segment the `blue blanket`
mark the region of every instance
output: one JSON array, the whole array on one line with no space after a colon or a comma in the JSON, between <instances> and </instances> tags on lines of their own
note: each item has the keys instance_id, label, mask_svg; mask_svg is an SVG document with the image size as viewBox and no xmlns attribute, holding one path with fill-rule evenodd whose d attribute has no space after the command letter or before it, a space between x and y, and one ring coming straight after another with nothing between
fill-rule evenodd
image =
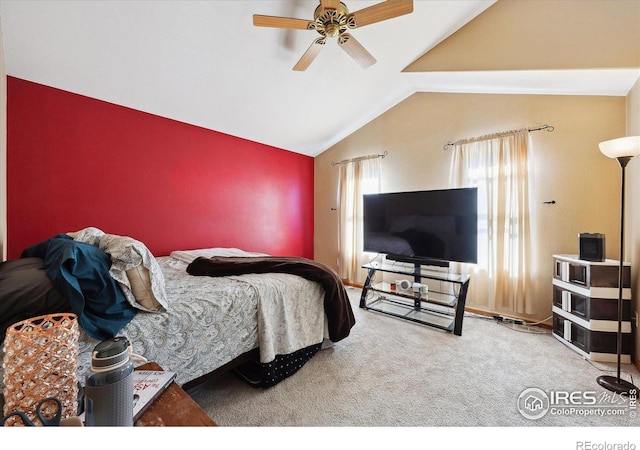
<instances>
[{"instance_id":1,"label":"blue blanket","mask_svg":"<svg viewBox=\"0 0 640 450\"><path fill-rule=\"evenodd\" d=\"M33 257L43 258L46 274L58 289L68 300L74 313L78 316L79 324L89 336L99 340L104 340L115 336L136 315L136 309L129 304L119 285L110 275L111 259L109 255L94 245L75 241L66 234L59 234L52 238L27 248L23 252L20 258Z\"/></svg>"}]
</instances>

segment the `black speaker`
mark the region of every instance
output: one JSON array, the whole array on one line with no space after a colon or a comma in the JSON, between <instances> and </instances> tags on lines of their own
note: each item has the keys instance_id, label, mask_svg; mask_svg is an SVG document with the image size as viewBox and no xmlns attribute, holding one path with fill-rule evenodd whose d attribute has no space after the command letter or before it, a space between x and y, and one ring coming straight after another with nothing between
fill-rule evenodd
<instances>
[{"instance_id":1,"label":"black speaker","mask_svg":"<svg viewBox=\"0 0 640 450\"><path fill-rule=\"evenodd\" d=\"M582 260L597 262L605 262L605 238L604 234L596 233L581 233L579 236L579 258Z\"/></svg>"}]
</instances>

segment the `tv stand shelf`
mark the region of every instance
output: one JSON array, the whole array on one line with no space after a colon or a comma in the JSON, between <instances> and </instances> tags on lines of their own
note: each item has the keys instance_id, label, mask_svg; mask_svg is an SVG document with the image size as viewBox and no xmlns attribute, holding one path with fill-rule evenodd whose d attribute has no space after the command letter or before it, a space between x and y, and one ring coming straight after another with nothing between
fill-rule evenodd
<instances>
[{"instance_id":1,"label":"tv stand shelf","mask_svg":"<svg viewBox=\"0 0 640 450\"><path fill-rule=\"evenodd\" d=\"M452 332L456 335L461 336L465 304L469 281L469 276L449 272L447 269L439 269L414 263L411 267L401 263L392 263L386 261L382 263L369 263L362 267L368 270L368 275L364 285L360 301L360 308L367 309ZM375 283L375 276L379 272L413 277L413 282L428 285L428 292L415 291L411 288L407 290L401 290L397 285L394 290L391 282L381 281ZM429 280L426 284L423 280Z\"/></svg>"}]
</instances>

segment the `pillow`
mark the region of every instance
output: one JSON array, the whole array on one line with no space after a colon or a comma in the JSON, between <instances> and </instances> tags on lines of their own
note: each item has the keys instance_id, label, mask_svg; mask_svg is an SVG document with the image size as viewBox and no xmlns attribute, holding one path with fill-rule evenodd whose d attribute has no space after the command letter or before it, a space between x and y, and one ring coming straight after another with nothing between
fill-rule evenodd
<instances>
[{"instance_id":1,"label":"pillow","mask_svg":"<svg viewBox=\"0 0 640 450\"><path fill-rule=\"evenodd\" d=\"M89 227L83 229L76 232L71 232L65 233L69 236L75 240L75 241L88 243L97 246L100 237L105 234L102 230L94 227Z\"/></svg>"},{"instance_id":2,"label":"pillow","mask_svg":"<svg viewBox=\"0 0 640 450\"><path fill-rule=\"evenodd\" d=\"M0 263L0 343L4 340L6 329L15 323L37 316L71 311L71 305L50 280L45 271L43 259L35 257L11 260Z\"/></svg>"},{"instance_id":3,"label":"pillow","mask_svg":"<svg viewBox=\"0 0 640 450\"><path fill-rule=\"evenodd\" d=\"M112 263L110 270L111 276L119 283L126 298L133 307L150 312L163 312L167 310L168 304L166 297L164 276L160 267L153 255L143 243L130 237L110 234L102 234L98 240L98 248L111 255Z\"/></svg>"},{"instance_id":4,"label":"pillow","mask_svg":"<svg viewBox=\"0 0 640 450\"><path fill-rule=\"evenodd\" d=\"M126 271L126 274L129 281L132 293L138 303L149 311L162 311L164 307L155 296L153 292L151 279L149 270L142 265L138 265L135 267Z\"/></svg>"},{"instance_id":5,"label":"pillow","mask_svg":"<svg viewBox=\"0 0 640 450\"><path fill-rule=\"evenodd\" d=\"M216 247L212 248L208 248L189 250L178 250L170 252L170 257L189 264L198 257L210 258L215 256L236 257L258 257L269 256L268 254L255 252L249 252L236 248L229 248Z\"/></svg>"}]
</instances>

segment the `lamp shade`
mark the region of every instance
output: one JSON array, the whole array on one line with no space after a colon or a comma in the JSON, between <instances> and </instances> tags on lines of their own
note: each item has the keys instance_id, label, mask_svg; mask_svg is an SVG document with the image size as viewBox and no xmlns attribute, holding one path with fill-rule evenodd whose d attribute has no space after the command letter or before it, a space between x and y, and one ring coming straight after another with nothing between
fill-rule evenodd
<instances>
[{"instance_id":1,"label":"lamp shade","mask_svg":"<svg viewBox=\"0 0 640 450\"><path fill-rule=\"evenodd\" d=\"M640 154L640 136L630 136L628 137L624 137L601 142L599 145L600 151L606 156L611 158L628 157L632 157Z\"/></svg>"}]
</instances>

